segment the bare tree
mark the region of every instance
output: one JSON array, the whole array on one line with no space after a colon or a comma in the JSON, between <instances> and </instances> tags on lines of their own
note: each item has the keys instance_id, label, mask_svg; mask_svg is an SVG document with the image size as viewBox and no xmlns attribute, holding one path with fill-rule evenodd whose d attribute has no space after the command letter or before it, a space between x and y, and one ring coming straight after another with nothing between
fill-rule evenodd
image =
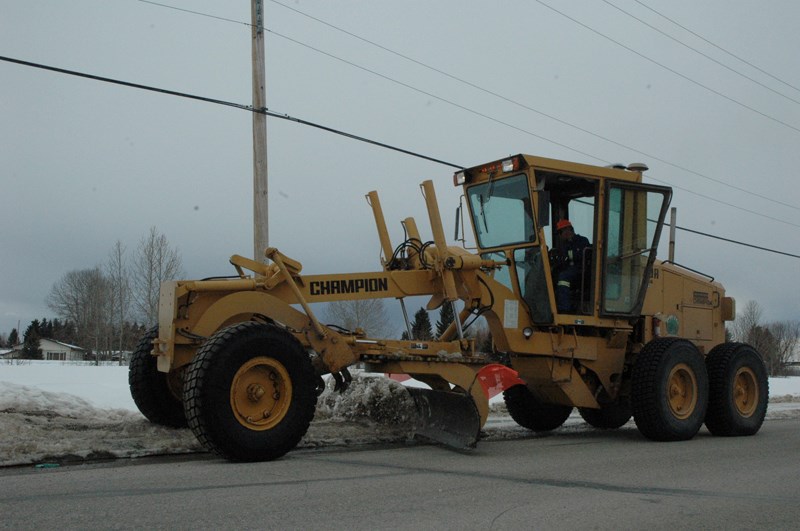
<instances>
[{"instance_id":1,"label":"bare tree","mask_svg":"<svg viewBox=\"0 0 800 531\"><path fill-rule=\"evenodd\" d=\"M788 367L793 358L800 339L800 322L783 321L781 322L770 323L765 327L768 330L771 341L770 349L765 360L770 370L770 374L781 375L786 375Z\"/></svg>"},{"instance_id":2,"label":"bare tree","mask_svg":"<svg viewBox=\"0 0 800 531\"><path fill-rule=\"evenodd\" d=\"M749 300L742 311L738 312L732 327L732 331L734 339L739 342L748 343L755 347L752 343L753 339L751 336L756 328L760 325L763 311L759 304L753 300Z\"/></svg>"},{"instance_id":3,"label":"bare tree","mask_svg":"<svg viewBox=\"0 0 800 531\"><path fill-rule=\"evenodd\" d=\"M135 312L141 321L150 326L156 323L158 317L159 295L160 286L162 282L175 279L184 275L181 258L177 248L171 247L165 235L159 233L156 227L151 227L148 235L141 240L132 261L131 270L132 292Z\"/></svg>"},{"instance_id":4,"label":"bare tree","mask_svg":"<svg viewBox=\"0 0 800 531\"><path fill-rule=\"evenodd\" d=\"M90 269L76 270L68 272L57 282L53 285L46 299L47 306L64 320L73 323L76 329L76 337L82 346L92 348L97 353L104 350L109 350L110 343L109 334L111 329L110 320L111 313L108 302L109 283L98 266Z\"/></svg>"},{"instance_id":5,"label":"bare tree","mask_svg":"<svg viewBox=\"0 0 800 531\"><path fill-rule=\"evenodd\" d=\"M118 239L109 254L108 260L105 265L105 271L109 286L108 294L109 298L108 302L112 325L116 334L117 343L116 350L121 352L126 341L125 332L129 327L125 325L130 315L131 297L131 286L125 254L126 248ZM120 365L123 357L120 355Z\"/></svg>"},{"instance_id":6,"label":"bare tree","mask_svg":"<svg viewBox=\"0 0 800 531\"><path fill-rule=\"evenodd\" d=\"M765 324L761 324L762 310L759 304L754 301L749 301L741 313L734 322L732 329L735 340L741 342L749 344L759 352L764 360L770 375L784 375L787 371L788 363L791 361L800 342L800 322L794 321L773 322Z\"/></svg>"},{"instance_id":7,"label":"bare tree","mask_svg":"<svg viewBox=\"0 0 800 531\"><path fill-rule=\"evenodd\" d=\"M329 304L326 313L327 320L331 323L353 331L357 328L362 328L369 336L385 338L390 337L394 332L394 328L391 324L382 299L366 299L362 300L335 301Z\"/></svg>"}]
</instances>

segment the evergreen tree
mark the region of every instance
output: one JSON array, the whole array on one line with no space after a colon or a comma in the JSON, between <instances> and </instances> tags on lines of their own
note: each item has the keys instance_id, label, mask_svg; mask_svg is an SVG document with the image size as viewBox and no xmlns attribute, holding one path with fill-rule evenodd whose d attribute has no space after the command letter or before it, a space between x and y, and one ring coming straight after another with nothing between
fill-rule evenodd
<instances>
[{"instance_id":1,"label":"evergreen tree","mask_svg":"<svg viewBox=\"0 0 800 531\"><path fill-rule=\"evenodd\" d=\"M53 338L53 323L47 320L47 318L43 318L40 322L37 331L40 337L51 339Z\"/></svg>"},{"instance_id":2,"label":"evergreen tree","mask_svg":"<svg viewBox=\"0 0 800 531\"><path fill-rule=\"evenodd\" d=\"M439 318L436 324L436 337L440 339L446 330L455 319L453 308L453 304L448 301L445 301L439 311Z\"/></svg>"},{"instance_id":3,"label":"evergreen tree","mask_svg":"<svg viewBox=\"0 0 800 531\"><path fill-rule=\"evenodd\" d=\"M19 344L19 336L18 332L16 328L14 328L9 335L8 340L8 345L12 348Z\"/></svg>"},{"instance_id":4,"label":"evergreen tree","mask_svg":"<svg viewBox=\"0 0 800 531\"><path fill-rule=\"evenodd\" d=\"M33 359L38 360L43 359L43 355L39 345L40 336L39 332L40 322L34 319L28 327L24 335L23 352L23 358L28 359Z\"/></svg>"},{"instance_id":5,"label":"evergreen tree","mask_svg":"<svg viewBox=\"0 0 800 531\"><path fill-rule=\"evenodd\" d=\"M433 339L432 327L429 315L425 309L421 307L414 315L412 322L412 329L413 339L422 340L429 340Z\"/></svg>"}]
</instances>

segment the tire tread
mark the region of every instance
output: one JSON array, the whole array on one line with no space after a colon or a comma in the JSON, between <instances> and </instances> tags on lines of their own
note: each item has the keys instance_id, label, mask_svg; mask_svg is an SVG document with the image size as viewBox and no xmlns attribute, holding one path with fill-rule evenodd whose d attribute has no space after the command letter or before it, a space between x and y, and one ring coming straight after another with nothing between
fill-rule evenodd
<instances>
[{"instance_id":1,"label":"tire tread","mask_svg":"<svg viewBox=\"0 0 800 531\"><path fill-rule=\"evenodd\" d=\"M293 336L278 326L254 322L243 322L218 331L205 342L189 366L184 383L184 407L188 425L200 443L211 452L232 461L262 461L276 459L284 455L297 445L307 430L314 415L317 397L316 388L316 378L310 361L299 341ZM278 430L287 436L281 439L273 437L262 448L254 449L239 441L235 433L228 433L218 427L209 412L220 405L214 403L208 392L219 395L219 390L213 390L208 377L224 362L228 347L235 341L242 341L265 334L277 340L286 341L298 355L298 374L293 376L292 408L296 408L296 414L290 415L270 432Z\"/></svg>"},{"instance_id":2,"label":"tire tread","mask_svg":"<svg viewBox=\"0 0 800 531\"><path fill-rule=\"evenodd\" d=\"M509 413L513 420L520 426L537 432L554 430L562 425L570 415L573 408L569 406L546 404L539 402L526 386L519 384L506 389L503 393L504 400Z\"/></svg>"},{"instance_id":3,"label":"tire tread","mask_svg":"<svg viewBox=\"0 0 800 531\"><path fill-rule=\"evenodd\" d=\"M752 346L742 343L731 342L718 345L711 350L706 359L710 390L709 405L705 420L706 426L713 435L720 436L746 436L756 434L763 423L766 412L769 392L769 383L763 361ZM730 401L731 390L729 386L732 382L730 372L736 356L749 356L758 367L753 367L759 380L759 403L751 419L742 419L734 409Z\"/></svg>"},{"instance_id":4,"label":"tire tread","mask_svg":"<svg viewBox=\"0 0 800 531\"><path fill-rule=\"evenodd\" d=\"M169 427L180 428L187 428L187 421L181 401L176 398L169 389L166 374L158 371L157 366L157 359L150 354L152 347L153 340L158 337L158 328L154 327L147 331L141 339L131 356L128 378L131 395L139 411L152 423Z\"/></svg>"}]
</instances>

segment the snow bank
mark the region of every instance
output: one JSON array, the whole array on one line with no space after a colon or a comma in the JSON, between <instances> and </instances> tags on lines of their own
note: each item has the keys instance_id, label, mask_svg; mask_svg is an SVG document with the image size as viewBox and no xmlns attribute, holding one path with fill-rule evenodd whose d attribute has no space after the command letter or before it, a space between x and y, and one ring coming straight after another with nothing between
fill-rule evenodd
<instances>
[{"instance_id":1,"label":"snow bank","mask_svg":"<svg viewBox=\"0 0 800 531\"><path fill-rule=\"evenodd\" d=\"M56 393L65 393L80 397L96 407L126 409L132 411L138 411L130 395L128 384L128 367L116 365L97 365L69 362L13 360L0 361L0 382L10 382Z\"/></svg>"},{"instance_id":2,"label":"snow bank","mask_svg":"<svg viewBox=\"0 0 800 531\"><path fill-rule=\"evenodd\" d=\"M137 410L129 394L126 367L65 365L58 363L39 363L16 365L0 363L0 466L113 457L130 457L203 451L188 429L170 429L150 424ZM415 415L413 400L399 383L377 375L357 374L345 393L334 392L330 383L319 399L315 419L298 448L306 448L383 443L408 443L412 440ZM771 398L768 419L800 417L800 377L770 378ZM486 440L532 437L532 432L519 427L508 417L501 403L494 407L484 430ZM567 421L562 431L590 430L575 412Z\"/></svg>"},{"instance_id":3,"label":"snow bank","mask_svg":"<svg viewBox=\"0 0 800 531\"><path fill-rule=\"evenodd\" d=\"M124 409L107 409L95 407L86 400L74 395L44 391L37 388L0 381L0 465L12 465L50 461L93 459L108 457L128 457L197 451L201 448L189 430L177 430L165 428L151 424L139 413Z\"/></svg>"}]
</instances>

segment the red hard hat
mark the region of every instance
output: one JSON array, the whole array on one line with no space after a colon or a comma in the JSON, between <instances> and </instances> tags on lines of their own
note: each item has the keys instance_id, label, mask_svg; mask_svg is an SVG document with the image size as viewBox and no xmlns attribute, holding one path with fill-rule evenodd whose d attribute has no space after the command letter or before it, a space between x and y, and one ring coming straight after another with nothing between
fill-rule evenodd
<instances>
[{"instance_id":1,"label":"red hard hat","mask_svg":"<svg viewBox=\"0 0 800 531\"><path fill-rule=\"evenodd\" d=\"M571 222L567 219L562 219L557 222L556 227L557 231L560 231L565 228L572 228L572 226Z\"/></svg>"}]
</instances>

